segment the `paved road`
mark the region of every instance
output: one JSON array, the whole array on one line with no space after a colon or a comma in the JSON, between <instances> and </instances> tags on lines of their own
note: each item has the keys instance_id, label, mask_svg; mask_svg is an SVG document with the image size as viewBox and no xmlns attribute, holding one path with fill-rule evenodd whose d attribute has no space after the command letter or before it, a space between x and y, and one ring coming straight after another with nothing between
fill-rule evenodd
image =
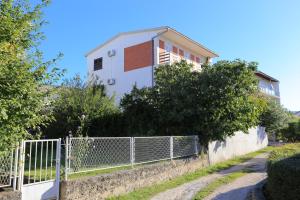
<instances>
[{"instance_id":1,"label":"paved road","mask_svg":"<svg viewBox=\"0 0 300 200\"><path fill-rule=\"evenodd\" d=\"M239 171L243 169L248 168L252 169L254 172L247 175L238 179L232 183L225 186L219 188L212 194L206 199L227 200L241 200L245 199L249 191L251 191L255 185L266 177L265 170L265 166L267 158L267 154L261 154L256 157L248 161L230 168L198 179L191 182L186 183L178 187L168 190L164 192L160 193L152 198L152 200L192 200L195 194L210 183L217 179L229 174L233 172Z\"/></svg>"}]
</instances>

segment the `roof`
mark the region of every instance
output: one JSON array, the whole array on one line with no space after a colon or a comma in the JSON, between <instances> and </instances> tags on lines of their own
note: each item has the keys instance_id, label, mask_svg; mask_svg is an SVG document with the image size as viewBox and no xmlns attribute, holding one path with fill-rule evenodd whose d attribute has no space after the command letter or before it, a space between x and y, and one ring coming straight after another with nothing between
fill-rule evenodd
<instances>
[{"instance_id":1,"label":"roof","mask_svg":"<svg viewBox=\"0 0 300 200\"><path fill-rule=\"evenodd\" d=\"M191 39L185 35L179 32L174 29L167 26L163 26L161 27L153 28L138 30L126 32L123 32L116 35L110 39L103 43L99 45L85 54L86 57L95 51L101 48L105 45L116 39L121 36L126 35L132 34L145 32L156 31L158 32L158 36L159 34L163 35L169 32L170 32L187 41L200 49L201 49L204 51L206 51L207 56L212 58L214 57L218 57L218 55L216 53L197 42Z\"/></svg>"},{"instance_id":2,"label":"roof","mask_svg":"<svg viewBox=\"0 0 300 200\"><path fill-rule=\"evenodd\" d=\"M256 71L255 74L260 77L268 80L271 81L275 82L279 82L280 81L268 75L267 74L260 71Z\"/></svg>"}]
</instances>

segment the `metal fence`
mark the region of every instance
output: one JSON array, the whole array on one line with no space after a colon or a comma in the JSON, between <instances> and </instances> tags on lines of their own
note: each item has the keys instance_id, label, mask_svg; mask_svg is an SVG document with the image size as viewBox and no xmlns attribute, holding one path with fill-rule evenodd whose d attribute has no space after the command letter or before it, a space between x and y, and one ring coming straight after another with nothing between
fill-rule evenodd
<instances>
[{"instance_id":1,"label":"metal fence","mask_svg":"<svg viewBox=\"0 0 300 200\"><path fill-rule=\"evenodd\" d=\"M18 176L17 174L19 169L18 166L19 148L17 144L17 147L16 147L10 151L6 152L0 152L0 188L12 186L14 190L17 188L17 180Z\"/></svg>"},{"instance_id":2,"label":"metal fence","mask_svg":"<svg viewBox=\"0 0 300 200\"><path fill-rule=\"evenodd\" d=\"M13 168L13 152L5 152L0 154L0 187L4 187L12 185L11 184Z\"/></svg>"},{"instance_id":3,"label":"metal fence","mask_svg":"<svg viewBox=\"0 0 300 200\"><path fill-rule=\"evenodd\" d=\"M66 158L65 162L66 166L66 179L68 174L90 171L99 169L103 169L152 162L182 157L190 156L198 153L199 149L198 136L162 136L160 137L99 137L71 138L66 139Z\"/></svg>"}]
</instances>

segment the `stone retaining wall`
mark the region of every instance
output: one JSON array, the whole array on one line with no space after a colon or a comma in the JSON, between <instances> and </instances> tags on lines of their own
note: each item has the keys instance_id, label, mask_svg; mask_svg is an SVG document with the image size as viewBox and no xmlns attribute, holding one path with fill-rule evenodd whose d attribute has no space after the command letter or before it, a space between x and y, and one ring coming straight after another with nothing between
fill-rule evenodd
<instances>
[{"instance_id":1,"label":"stone retaining wall","mask_svg":"<svg viewBox=\"0 0 300 200\"><path fill-rule=\"evenodd\" d=\"M0 200L21 200L21 192L17 191L1 191L0 194Z\"/></svg>"},{"instance_id":2,"label":"stone retaining wall","mask_svg":"<svg viewBox=\"0 0 300 200\"><path fill-rule=\"evenodd\" d=\"M196 158L190 158L182 159L178 160L162 162L153 164L141 166L134 169L118 171L111 174L107 174L91 177L87 177L74 180L63 181L61 185L60 200L77 200L100 199L105 199L106 197L113 196L132 191L135 189L147 186L174 178L174 177L182 175L188 172L193 172L198 169L203 167L208 166L208 160L206 155L202 159Z\"/></svg>"}]
</instances>

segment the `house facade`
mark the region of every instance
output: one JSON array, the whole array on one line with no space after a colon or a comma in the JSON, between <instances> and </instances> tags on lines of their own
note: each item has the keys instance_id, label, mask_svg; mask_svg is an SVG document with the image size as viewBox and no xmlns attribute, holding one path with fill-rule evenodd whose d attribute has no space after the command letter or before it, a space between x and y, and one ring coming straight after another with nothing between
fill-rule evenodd
<instances>
[{"instance_id":1,"label":"house facade","mask_svg":"<svg viewBox=\"0 0 300 200\"><path fill-rule=\"evenodd\" d=\"M154 69L161 64L170 64L183 59L193 64L195 70L200 70L203 64L211 63L213 58L219 56L211 50L173 29L169 27L159 27L155 28L128 32L121 33L95 48L90 51L86 54L88 70L88 81L96 80L105 85L107 94L111 96L114 94L117 104L126 92L129 94L135 84L138 88L147 87L152 87L154 84ZM276 99L280 102L279 81L262 72L258 71L255 73L259 80L259 87L262 93L268 96Z\"/></svg>"},{"instance_id":2,"label":"house facade","mask_svg":"<svg viewBox=\"0 0 300 200\"><path fill-rule=\"evenodd\" d=\"M154 85L154 70L157 65L171 63L184 59L189 63L193 63L195 70L200 70L202 64L212 62L213 58L218 56L217 54L195 41L169 27L161 27L157 28L136 31L121 33L117 35L103 44L90 51L86 54L88 70L88 79L91 80L97 78L98 81L105 85L108 95L115 95L116 102L119 102L123 95L131 91L133 86L135 85L139 88L145 87L150 87Z\"/></svg>"},{"instance_id":3,"label":"house facade","mask_svg":"<svg viewBox=\"0 0 300 200\"><path fill-rule=\"evenodd\" d=\"M258 71L255 73L259 81L259 88L261 92L261 93L270 98L274 99L279 102L280 102L280 97L279 82L278 80L260 71Z\"/></svg>"}]
</instances>

